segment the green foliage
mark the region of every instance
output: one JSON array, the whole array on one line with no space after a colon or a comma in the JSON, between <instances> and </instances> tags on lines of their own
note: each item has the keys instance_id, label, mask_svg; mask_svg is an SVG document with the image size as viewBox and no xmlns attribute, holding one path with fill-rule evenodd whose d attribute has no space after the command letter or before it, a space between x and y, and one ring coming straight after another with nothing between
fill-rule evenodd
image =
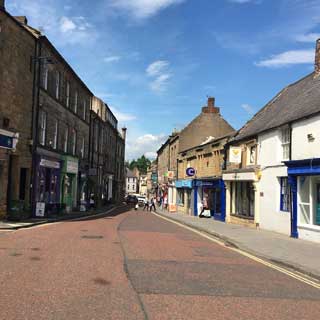
<instances>
[{"instance_id":1,"label":"green foliage","mask_svg":"<svg viewBox=\"0 0 320 320\"><path fill-rule=\"evenodd\" d=\"M146 174L147 172L147 168L150 166L151 162L150 160L143 155L141 157L136 160L135 159L131 161L129 165L129 169L132 170L137 167L141 174Z\"/></svg>"}]
</instances>

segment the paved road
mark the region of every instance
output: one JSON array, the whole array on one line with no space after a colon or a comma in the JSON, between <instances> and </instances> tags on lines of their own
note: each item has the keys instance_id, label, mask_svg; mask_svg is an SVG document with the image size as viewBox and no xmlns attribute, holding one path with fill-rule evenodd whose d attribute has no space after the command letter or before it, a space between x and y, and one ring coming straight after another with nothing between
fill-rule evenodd
<instances>
[{"instance_id":1,"label":"paved road","mask_svg":"<svg viewBox=\"0 0 320 320\"><path fill-rule=\"evenodd\" d=\"M148 213L132 211L123 213L119 210L111 216L83 221L65 222L12 232L0 232L0 319L60 319L215 319L222 320L261 319L318 319L320 314L320 290L319 290L207 240L198 235Z\"/></svg>"}]
</instances>

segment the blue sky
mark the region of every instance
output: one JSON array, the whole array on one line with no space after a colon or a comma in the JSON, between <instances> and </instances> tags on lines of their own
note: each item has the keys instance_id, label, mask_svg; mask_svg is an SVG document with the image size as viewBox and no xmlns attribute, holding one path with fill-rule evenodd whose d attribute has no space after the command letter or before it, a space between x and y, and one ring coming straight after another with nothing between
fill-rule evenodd
<instances>
[{"instance_id":1,"label":"blue sky","mask_svg":"<svg viewBox=\"0 0 320 320\"><path fill-rule=\"evenodd\" d=\"M207 95L214 96L223 115L237 130L282 88L313 71L315 40L320 37L320 0L108 0L80 1L70 0L6 0L6 8L12 15L27 15L30 25L42 29L95 95L105 100L118 117L120 124L128 126L127 159L143 155L152 156L174 127L180 129L195 117L206 103Z\"/></svg>"}]
</instances>

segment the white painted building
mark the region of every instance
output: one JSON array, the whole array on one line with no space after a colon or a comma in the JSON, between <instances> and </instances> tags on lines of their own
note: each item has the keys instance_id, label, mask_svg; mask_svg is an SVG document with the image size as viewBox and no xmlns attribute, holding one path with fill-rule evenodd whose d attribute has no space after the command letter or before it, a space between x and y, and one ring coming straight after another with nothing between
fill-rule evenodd
<instances>
[{"instance_id":1,"label":"white painted building","mask_svg":"<svg viewBox=\"0 0 320 320\"><path fill-rule=\"evenodd\" d=\"M134 174L132 171L127 168L126 171L126 194L136 194L138 190L138 179Z\"/></svg>"}]
</instances>

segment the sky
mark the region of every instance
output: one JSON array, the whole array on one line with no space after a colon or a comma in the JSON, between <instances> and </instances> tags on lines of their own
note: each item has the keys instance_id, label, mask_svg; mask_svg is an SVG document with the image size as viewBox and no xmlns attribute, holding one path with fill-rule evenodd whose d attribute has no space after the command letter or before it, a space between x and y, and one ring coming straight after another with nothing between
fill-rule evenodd
<instances>
[{"instance_id":1,"label":"sky","mask_svg":"<svg viewBox=\"0 0 320 320\"><path fill-rule=\"evenodd\" d=\"M125 125L128 129L125 157L129 160L145 155L153 159L156 151L174 129L180 130L198 115L207 101L207 96L214 96L224 118L236 129L240 128L282 88L313 71L315 42L320 36L320 0L314 0L90 0L6 0L6 9L13 15L26 15L31 26L38 28L48 37L94 94L104 100L113 110L119 121L119 128Z\"/></svg>"}]
</instances>

